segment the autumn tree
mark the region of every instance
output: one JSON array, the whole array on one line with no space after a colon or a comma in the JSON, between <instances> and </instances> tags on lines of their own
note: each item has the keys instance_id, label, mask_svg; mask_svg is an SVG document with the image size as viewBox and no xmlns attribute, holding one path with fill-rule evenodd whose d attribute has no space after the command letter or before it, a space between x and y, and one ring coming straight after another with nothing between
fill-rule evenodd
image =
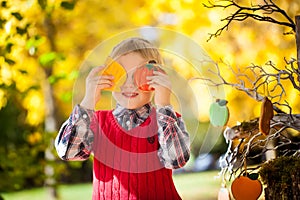
<instances>
[{"instance_id":1,"label":"autumn tree","mask_svg":"<svg viewBox=\"0 0 300 200\"><path fill-rule=\"evenodd\" d=\"M66 1L62 0L56 1L43 0L31 1L14 1L0 0L0 7L0 121L1 125L0 138L0 191L18 190L30 187L47 185L52 186L52 196L57 196L54 188L58 179L62 177L68 177L70 172L87 168L91 168L89 161L80 163L63 163L58 161L53 148L53 141L60 125L68 116L72 109L72 94L74 82L78 75L78 67L92 48L105 39L109 38L111 35L142 23L151 23L151 10L145 8L140 10L140 17L135 17L137 9L147 2L135 0L121 3L117 1L101 2L97 0L79 1ZM91 180L91 174L86 169L85 173L73 173L73 180Z\"/></svg>"},{"instance_id":2,"label":"autumn tree","mask_svg":"<svg viewBox=\"0 0 300 200\"><path fill-rule=\"evenodd\" d=\"M53 86L60 77L54 74L54 65L65 59L64 55L58 48L55 39L57 33L55 27L53 17L56 9L68 11L74 7L74 3L60 2L56 5L42 0L37 2L23 2L1 1L0 29L1 33L1 44L0 48L1 68L1 102L0 107L2 128L1 135L3 145L1 145L1 180L10 180L12 181L1 182L1 189L6 191L24 188L30 186L36 186L45 184L52 187L52 196L56 197L56 193L53 187L55 184L54 174L55 170L53 166L54 158L52 150L52 138L57 129L58 114L55 110L56 104L55 95L53 90Z\"/></svg>"},{"instance_id":3,"label":"autumn tree","mask_svg":"<svg viewBox=\"0 0 300 200\"><path fill-rule=\"evenodd\" d=\"M1 0L0 5L0 76L0 118L1 122L0 171L1 180L0 185L1 191L17 190L35 186L49 185L53 197L57 196L54 189L58 177L58 171L66 176L65 167L71 170L80 169L91 165L84 163L66 163L62 164L58 162L53 147L53 141L60 126L72 109L72 94L73 84L78 75L78 65L85 58L85 53L99 42L113 33L130 25L129 12L130 7L115 7L116 1L112 1L108 4L101 4L97 1L49 1L45 0L31 1L11 1ZM91 173L74 173L88 176L89 181L91 178ZM121 18L115 17L116 13L125 16ZM102 16L110 23L104 23ZM74 177L76 180L84 178ZM98 11L102 9L101 16ZM102 31L109 30L109 32Z\"/></svg>"},{"instance_id":4,"label":"autumn tree","mask_svg":"<svg viewBox=\"0 0 300 200\"><path fill-rule=\"evenodd\" d=\"M264 181L267 185L265 192L266 198L271 199L281 198L296 199L299 195L299 189L297 190L299 182L296 175L290 179L283 181L281 185L275 188L269 184L274 181L268 179L266 174L270 165L263 165L265 161L281 156L293 156L299 159L300 139L299 141L300 123L300 115L293 112L293 109L286 98L287 88L291 86L296 95L299 95L300 87L300 37L299 33L300 27L300 16L291 17L272 0L265 0L260 3L248 5L232 0L224 0L226 1L209 2L204 5L208 8L214 8L231 9L232 14L224 18L225 24L214 33L210 35L209 39L220 36L225 30L229 30L235 21L244 21L250 19L261 22L266 22L288 27L291 31L284 33L295 35L297 50L297 58L284 58L285 62L285 66L279 66L271 61L266 62L264 66L253 64L243 69L235 70L230 66L232 74L235 76L235 81L227 80L221 72L219 65L216 71L212 72L219 77L219 82L204 78L204 80L217 87L222 86L230 86L241 92L243 92L253 99L262 103L260 117L244 122L231 128L227 127L224 132L224 136L229 144L226 154L221 160L222 169L221 173L224 181L228 181L237 176L245 176L263 166L260 172ZM261 161L254 167L247 167L247 165L257 158ZM293 182L290 190L282 192L285 184L292 184L288 182ZM278 170L284 170L283 166L288 164L280 160L282 166ZM291 172L293 167L299 167L299 164L295 164L287 170ZM272 166L276 166L275 162Z\"/></svg>"}]
</instances>

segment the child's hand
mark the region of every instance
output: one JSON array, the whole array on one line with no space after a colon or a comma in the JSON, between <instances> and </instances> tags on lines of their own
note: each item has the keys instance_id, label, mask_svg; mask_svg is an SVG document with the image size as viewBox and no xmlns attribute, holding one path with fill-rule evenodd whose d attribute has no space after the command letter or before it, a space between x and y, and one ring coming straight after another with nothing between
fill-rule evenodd
<instances>
[{"instance_id":1,"label":"child's hand","mask_svg":"<svg viewBox=\"0 0 300 200\"><path fill-rule=\"evenodd\" d=\"M101 90L111 87L113 84L112 79L113 81L114 77L110 75L99 75L101 71L106 67L104 66L99 66L101 67L96 67L91 70L86 79L86 90L85 95L80 105L84 107L85 108L93 110L94 109L96 104L99 100L101 96Z\"/></svg>"},{"instance_id":2,"label":"child's hand","mask_svg":"<svg viewBox=\"0 0 300 200\"><path fill-rule=\"evenodd\" d=\"M163 106L170 105L171 87L171 82L168 75L164 73L158 71L154 71L153 74L153 76L148 76L147 78L149 86L155 89L155 95L154 100L156 105L159 106Z\"/></svg>"}]
</instances>

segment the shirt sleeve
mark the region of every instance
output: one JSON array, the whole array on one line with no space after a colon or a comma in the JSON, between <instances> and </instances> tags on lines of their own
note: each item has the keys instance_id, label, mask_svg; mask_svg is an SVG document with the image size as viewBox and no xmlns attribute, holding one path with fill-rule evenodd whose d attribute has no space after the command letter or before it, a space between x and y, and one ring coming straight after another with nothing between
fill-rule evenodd
<instances>
[{"instance_id":1,"label":"shirt sleeve","mask_svg":"<svg viewBox=\"0 0 300 200\"><path fill-rule=\"evenodd\" d=\"M92 145L94 136L92 131L90 127L92 117L93 119L94 111L92 110L85 109L77 104L73 110L68 120L63 123L55 140L55 147L59 157L64 160L84 160L88 159L92 149Z\"/></svg>"},{"instance_id":2,"label":"shirt sleeve","mask_svg":"<svg viewBox=\"0 0 300 200\"><path fill-rule=\"evenodd\" d=\"M190 155L190 139L183 120L181 116L173 111L172 106L165 106L158 109L157 108L158 131L158 138L160 145L160 147L158 151L158 155L162 164L167 168L172 169L181 168L186 164L189 159Z\"/></svg>"}]
</instances>

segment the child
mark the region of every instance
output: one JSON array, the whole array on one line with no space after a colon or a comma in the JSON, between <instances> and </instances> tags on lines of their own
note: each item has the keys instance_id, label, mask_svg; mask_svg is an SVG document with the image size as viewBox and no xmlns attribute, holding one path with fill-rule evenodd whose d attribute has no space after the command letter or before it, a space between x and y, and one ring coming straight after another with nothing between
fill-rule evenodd
<instances>
[{"instance_id":1,"label":"child","mask_svg":"<svg viewBox=\"0 0 300 200\"><path fill-rule=\"evenodd\" d=\"M122 66L126 72L126 79L119 91L113 91L112 94L117 103L116 108L108 111L100 110L94 110L97 101L101 100L101 91L110 88L115 84L113 75L100 75L106 66L96 67L91 71L86 79L86 93L80 104L75 106L68 120L63 124L55 141L55 146L60 158L64 160L86 160L92 152L94 156L93 179L93 199L147 199L152 200L173 199L181 199L177 192L172 179L172 169L183 167L190 157L189 142L189 137L182 118L179 114L175 112L170 104L171 84L167 74L160 71L155 71L153 76L147 76L148 83L154 91L143 91L138 89L133 79L136 68L147 63L155 63L162 64L162 59L157 49L149 42L141 38L129 38L118 44L111 53L110 57ZM151 104L153 97L155 106Z\"/></svg>"}]
</instances>

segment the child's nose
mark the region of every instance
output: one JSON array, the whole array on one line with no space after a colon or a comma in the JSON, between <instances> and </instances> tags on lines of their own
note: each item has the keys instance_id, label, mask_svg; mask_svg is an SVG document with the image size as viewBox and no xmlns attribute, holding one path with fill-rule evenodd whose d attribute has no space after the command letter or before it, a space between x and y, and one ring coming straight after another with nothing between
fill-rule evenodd
<instances>
[{"instance_id":1,"label":"child's nose","mask_svg":"<svg viewBox=\"0 0 300 200\"><path fill-rule=\"evenodd\" d=\"M126 79L125 83L120 87L125 88L135 88L136 86L134 80L134 78L133 73L128 73Z\"/></svg>"}]
</instances>

